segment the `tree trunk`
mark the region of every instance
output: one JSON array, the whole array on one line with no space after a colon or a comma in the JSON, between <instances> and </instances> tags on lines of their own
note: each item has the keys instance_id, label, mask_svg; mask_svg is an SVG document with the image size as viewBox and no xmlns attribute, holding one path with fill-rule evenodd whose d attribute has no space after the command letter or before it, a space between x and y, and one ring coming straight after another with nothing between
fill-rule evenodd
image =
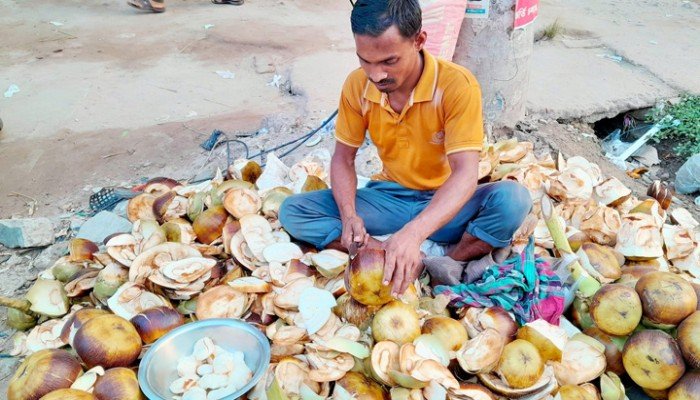
<instances>
[{"instance_id":1,"label":"tree trunk","mask_svg":"<svg viewBox=\"0 0 700 400\"><path fill-rule=\"evenodd\" d=\"M479 19L465 18L462 24L453 59L456 63L466 67L474 73L481 86L485 126L489 135L493 129L504 127L512 127L524 117L529 80L529 63L533 48L533 29L532 24L523 29L513 30L515 0L484 0L491 1L488 19Z\"/></svg>"}]
</instances>

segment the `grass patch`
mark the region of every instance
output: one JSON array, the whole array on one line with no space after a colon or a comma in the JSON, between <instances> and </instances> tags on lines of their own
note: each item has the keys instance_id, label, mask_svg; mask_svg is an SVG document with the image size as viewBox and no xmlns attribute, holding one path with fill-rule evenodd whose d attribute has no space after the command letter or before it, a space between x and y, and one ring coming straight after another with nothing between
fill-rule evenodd
<instances>
[{"instance_id":1,"label":"grass patch","mask_svg":"<svg viewBox=\"0 0 700 400\"><path fill-rule=\"evenodd\" d=\"M700 95L686 95L679 103L655 108L649 116L649 120L656 123L660 122L664 125L662 129L654 138L655 143L661 140L669 140L675 143L674 150L676 154L682 157L687 158L695 154L700 153Z\"/></svg>"},{"instance_id":2,"label":"grass patch","mask_svg":"<svg viewBox=\"0 0 700 400\"><path fill-rule=\"evenodd\" d=\"M552 23L545 28L543 34L543 36L550 40L554 38L563 32L563 26L560 24L558 19Z\"/></svg>"}]
</instances>

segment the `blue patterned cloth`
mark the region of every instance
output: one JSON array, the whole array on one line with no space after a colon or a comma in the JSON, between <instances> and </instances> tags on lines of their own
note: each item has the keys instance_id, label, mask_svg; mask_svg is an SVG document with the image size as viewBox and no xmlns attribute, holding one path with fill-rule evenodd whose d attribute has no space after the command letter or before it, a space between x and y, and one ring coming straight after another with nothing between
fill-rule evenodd
<instances>
[{"instance_id":1,"label":"blue patterned cloth","mask_svg":"<svg viewBox=\"0 0 700 400\"><path fill-rule=\"evenodd\" d=\"M437 286L433 289L435 295L442 294L450 296L452 306L461 307L466 306L487 308L495 306L499 306L514 313L518 323L523 324L541 318L557 326L564 309L564 288L560 279L551 268L550 263L534 255L534 241L531 236L528 244L520 255L512 257L499 265L494 265L487 269L479 280L469 284L460 284L452 286L443 285Z\"/></svg>"}]
</instances>

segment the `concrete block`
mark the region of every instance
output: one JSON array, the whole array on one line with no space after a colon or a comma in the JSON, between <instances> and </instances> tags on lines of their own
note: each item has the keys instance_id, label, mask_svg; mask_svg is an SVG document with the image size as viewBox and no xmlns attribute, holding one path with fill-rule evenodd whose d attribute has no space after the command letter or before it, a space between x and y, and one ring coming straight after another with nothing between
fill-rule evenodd
<instances>
[{"instance_id":1,"label":"concrete block","mask_svg":"<svg viewBox=\"0 0 700 400\"><path fill-rule=\"evenodd\" d=\"M41 271L42 271L50 267L61 257L68 253L68 249L69 241L63 241L61 242L55 243L46 248L34 259L33 263L33 267Z\"/></svg>"},{"instance_id":2,"label":"concrete block","mask_svg":"<svg viewBox=\"0 0 700 400\"><path fill-rule=\"evenodd\" d=\"M19 248L40 247L52 244L55 240L53 226L50 220L46 218L25 218L23 219L8 219L0 220L0 243L7 247L14 248Z\"/></svg>"},{"instance_id":3,"label":"concrete block","mask_svg":"<svg viewBox=\"0 0 700 400\"><path fill-rule=\"evenodd\" d=\"M105 238L115 233L131 232L132 226L131 222L124 218L112 212L106 211L102 211L86 221L81 227L76 237L91 240L97 244L101 244Z\"/></svg>"}]
</instances>

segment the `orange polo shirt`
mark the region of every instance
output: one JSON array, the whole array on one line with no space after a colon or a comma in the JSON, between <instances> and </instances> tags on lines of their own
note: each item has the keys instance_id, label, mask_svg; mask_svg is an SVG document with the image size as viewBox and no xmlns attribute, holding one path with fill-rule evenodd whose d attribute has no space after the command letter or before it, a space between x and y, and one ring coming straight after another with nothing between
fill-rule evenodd
<instances>
[{"instance_id":1,"label":"orange polo shirt","mask_svg":"<svg viewBox=\"0 0 700 400\"><path fill-rule=\"evenodd\" d=\"M451 62L435 58L423 49L424 63L423 72L407 103L401 113L396 113L391 107L386 94L381 92L370 82L362 69L355 70L348 77L343 87L336 126L336 139L349 146L360 147L363 143L367 131L376 147L383 164L381 179L394 181L408 188L420 190L433 190L439 188L447 179L451 172L446 155L462 151L481 151L484 136L482 118L481 92L478 82L469 70Z\"/></svg>"}]
</instances>

